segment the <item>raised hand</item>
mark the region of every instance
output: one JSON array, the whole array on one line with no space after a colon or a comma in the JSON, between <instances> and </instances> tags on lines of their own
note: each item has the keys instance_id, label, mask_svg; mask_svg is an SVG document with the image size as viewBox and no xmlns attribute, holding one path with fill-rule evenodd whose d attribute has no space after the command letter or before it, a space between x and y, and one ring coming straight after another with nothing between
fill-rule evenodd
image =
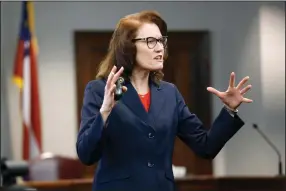
<instances>
[{"instance_id":1,"label":"raised hand","mask_svg":"<svg viewBox=\"0 0 286 191\"><path fill-rule=\"evenodd\" d=\"M244 97L245 93L250 90L252 86L250 85L245 86L247 87L242 88L245 83L249 80L249 77L248 76L243 78L235 88L235 74L233 71L230 76L229 85L228 89L224 92L221 92L212 87L208 87L207 90L212 93L219 97L225 105L229 107L230 109L235 110L239 107L242 102L247 103L251 103L254 101L250 99Z\"/></svg>"},{"instance_id":2,"label":"raised hand","mask_svg":"<svg viewBox=\"0 0 286 191\"><path fill-rule=\"evenodd\" d=\"M116 102L115 103L114 97L114 93L116 86L115 84L118 79L124 70L122 66L119 71L116 73L117 68L118 67L114 66L111 71L108 77L106 84L104 93L104 97L102 105L100 111L102 113L109 114L114 106ZM128 90L127 89L126 86L123 86L123 90L124 92Z\"/></svg>"}]
</instances>

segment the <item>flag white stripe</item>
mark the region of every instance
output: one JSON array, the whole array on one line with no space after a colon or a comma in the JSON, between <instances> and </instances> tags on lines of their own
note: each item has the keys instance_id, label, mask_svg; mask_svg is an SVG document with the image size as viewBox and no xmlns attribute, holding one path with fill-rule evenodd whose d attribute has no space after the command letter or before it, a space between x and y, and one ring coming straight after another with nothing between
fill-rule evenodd
<instances>
[{"instance_id":1,"label":"flag white stripe","mask_svg":"<svg viewBox=\"0 0 286 191\"><path fill-rule=\"evenodd\" d=\"M23 76L23 101L22 99L23 108L22 106L23 111L22 115L23 115L24 124L29 128L31 124L31 75L30 64L30 60L29 56L26 56L24 59Z\"/></svg>"},{"instance_id":2,"label":"flag white stripe","mask_svg":"<svg viewBox=\"0 0 286 191\"><path fill-rule=\"evenodd\" d=\"M39 146L36 140L34 132L31 127L30 130L30 149L29 147L30 151L30 159L34 158L40 155L40 151Z\"/></svg>"},{"instance_id":3,"label":"flag white stripe","mask_svg":"<svg viewBox=\"0 0 286 191\"><path fill-rule=\"evenodd\" d=\"M32 127L31 116L31 67L30 58L29 56L25 56L24 60L23 75L24 80L23 81L23 103L22 101L23 107L23 117L24 123L28 129L28 134L30 142L29 143L29 148L30 154L29 158L31 159L39 155L40 153L39 145L37 143L34 132ZM29 46L31 44L25 43L25 46Z\"/></svg>"}]
</instances>

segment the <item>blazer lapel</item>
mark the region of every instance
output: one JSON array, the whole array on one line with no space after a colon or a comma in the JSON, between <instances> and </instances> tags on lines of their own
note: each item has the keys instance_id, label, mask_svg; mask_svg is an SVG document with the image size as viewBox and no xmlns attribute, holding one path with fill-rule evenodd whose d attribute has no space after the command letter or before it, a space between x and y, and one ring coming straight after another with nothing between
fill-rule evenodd
<instances>
[{"instance_id":1,"label":"blazer lapel","mask_svg":"<svg viewBox=\"0 0 286 191\"><path fill-rule=\"evenodd\" d=\"M162 87L158 86L152 82L150 82L151 99L150 104L149 112L146 112L146 111L137 93L137 92L133 86L128 80L125 84L127 88L127 92L125 92L121 99L122 102L136 115L149 126L154 130L156 130L155 128L155 124L157 116L160 113L165 101L164 95Z\"/></svg>"},{"instance_id":2,"label":"blazer lapel","mask_svg":"<svg viewBox=\"0 0 286 191\"><path fill-rule=\"evenodd\" d=\"M149 124L148 121L148 114L145 109L137 93L137 92L131 83L132 82L127 81L125 84L125 85L127 88L127 90L122 97L121 100L131 111L147 124Z\"/></svg>"},{"instance_id":3,"label":"blazer lapel","mask_svg":"<svg viewBox=\"0 0 286 191\"><path fill-rule=\"evenodd\" d=\"M150 84L151 90L151 101L149 110L149 114L148 118L150 123L151 123L155 126L156 126L155 124L157 117L160 113L162 108L165 103L165 97L163 89L161 86L157 86L155 83L151 82Z\"/></svg>"}]
</instances>

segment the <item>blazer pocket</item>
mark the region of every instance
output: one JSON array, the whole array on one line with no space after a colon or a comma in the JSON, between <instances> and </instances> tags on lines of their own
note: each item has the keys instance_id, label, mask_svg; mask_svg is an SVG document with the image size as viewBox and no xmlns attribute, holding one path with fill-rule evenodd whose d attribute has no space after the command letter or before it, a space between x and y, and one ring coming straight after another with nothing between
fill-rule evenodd
<instances>
[{"instance_id":1,"label":"blazer pocket","mask_svg":"<svg viewBox=\"0 0 286 191\"><path fill-rule=\"evenodd\" d=\"M170 180L174 182L174 176L172 171L165 171L165 177Z\"/></svg>"},{"instance_id":2,"label":"blazer pocket","mask_svg":"<svg viewBox=\"0 0 286 191\"><path fill-rule=\"evenodd\" d=\"M121 180L130 178L130 174L126 171L123 171L119 172L105 172L98 174L97 179L98 182L101 183L105 183L117 180Z\"/></svg>"}]
</instances>

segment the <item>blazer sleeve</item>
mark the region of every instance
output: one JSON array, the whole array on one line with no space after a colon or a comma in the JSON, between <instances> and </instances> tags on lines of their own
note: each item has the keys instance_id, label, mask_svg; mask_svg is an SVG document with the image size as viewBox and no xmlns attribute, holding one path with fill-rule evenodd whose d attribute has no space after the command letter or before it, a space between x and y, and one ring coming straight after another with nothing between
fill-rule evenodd
<instances>
[{"instance_id":1,"label":"blazer sleeve","mask_svg":"<svg viewBox=\"0 0 286 191\"><path fill-rule=\"evenodd\" d=\"M176 92L177 101L178 117L178 121L177 136L198 155L204 158L213 159L220 151L226 143L245 123L236 115L232 117L224 107L222 109L217 117L214 121L210 129L206 129L200 119L194 114L190 112L182 96L175 86Z\"/></svg>"},{"instance_id":2,"label":"blazer sleeve","mask_svg":"<svg viewBox=\"0 0 286 191\"><path fill-rule=\"evenodd\" d=\"M103 97L103 93L100 89L100 85L98 86L93 83L95 82L89 82L86 87L84 93L83 104L81 112L81 116L80 129L77 137L76 148L78 156L81 162L87 165L92 165L100 159L103 145L104 141L104 123L101 115L99 111L102 104Z\"/></svg>"}]
</instances>

